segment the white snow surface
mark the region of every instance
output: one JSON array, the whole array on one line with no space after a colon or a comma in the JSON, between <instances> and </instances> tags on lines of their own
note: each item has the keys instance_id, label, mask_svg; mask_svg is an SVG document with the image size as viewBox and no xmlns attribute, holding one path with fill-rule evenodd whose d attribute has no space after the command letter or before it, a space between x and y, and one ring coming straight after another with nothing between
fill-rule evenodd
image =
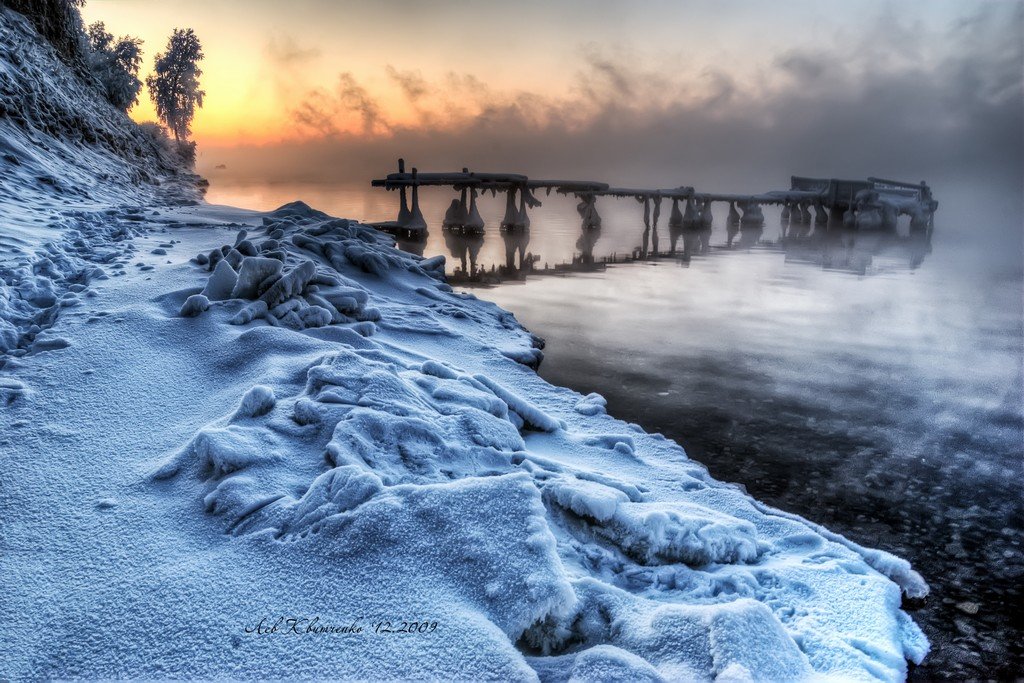
<instances>
[{"instance_id":1,"label":"white snow surface","mask_svg":"<svg viewBox=\"0 0 1024 683\"><path fill-rule=\"evenodd\" d=\"M804 520L758 504L736 487L715 481L676 444L605 414L603 398L552 386L516 358L533 358L539 342L506 311L445 285L433 264L394 249L385 235L296 203L266 215L211 205L166 211L134 221L131 211L53 213L90 233L45 245L30 264L1 271L17 291L63 302L29 344L9 349L0 375L3 538L0 597L4 613L31 619L32 628L5 628L1 677L68 677L407 678L540 680L899 679L927 652L927 640L900 607L901 588L918 595L927 589L902 559L860 548ZM261 619L316 618L322 623L363 625L358 634L247 634ZM89 272L80 289L60 277L52 264L82 260L81 243L88 244ZM372 623L437 622L430 634L374 634ZM3 314L16 330L20 316Z\"/></svg>"},{"instance_id":2,"label":"white snow surface","mask_svg":"<svg viewBox=\"0 0 1024 683\"><path fill-rule=\"evenodd\" d=\"M374 229L323 214L297 201L268 214L207 205L169 207L157 163L124 147L131 129L91 119L90 100L10 11L3 8L0 103L42 99L51 121L0 119L4 222L0 232L0 532L0 679L99 678L561 680L900 680L928 651L927 639L901 608L901 592L919 598L928 588L903 559L858 546L810 522L757 503L736 486L715 481L675 443L607 415L605 399L552 386L535 374L542 344L505 310L445 285L442 260L405 254ZM87 130L111 133L105 144L70 138L63 113L82 111ZM149 168L153 183L117 173ZM381 632L412 622L416 633ZM310 626L357 627L320 633ZM44 166L54 182L36 182Z\"/></svg>"}]
</instances>

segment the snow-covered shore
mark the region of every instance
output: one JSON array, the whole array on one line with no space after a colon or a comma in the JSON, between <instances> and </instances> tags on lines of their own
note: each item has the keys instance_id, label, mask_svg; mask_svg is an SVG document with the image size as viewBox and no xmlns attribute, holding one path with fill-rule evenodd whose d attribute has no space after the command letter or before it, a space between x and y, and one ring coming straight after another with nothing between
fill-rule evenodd
<instances>
[{"instance_id":1,"label":"snow-covered shore","mask_svg":"<svg viewBox=\"0 0 1024 683\"><path fill-rule=\"evenodd\" d=\"M901 607L901 594L920 597L928 588L906 562L882 552L863 549L807 521L760 505L735 486L716 482L676 444L606 414L603 399L550 385L536 374L540 342L506 311L446 285L441 261L400 253L385 236L352 221L327 216L297 202L267 214L194 203L194 178L147 149L126 117L103 104L15 14L0 8L0 104L18 116L0 119L0 467L0 611L4 616L0 678L280 678L522 680L901 679L929 645Z\"/></svg>"},{"instance_id":2,"label":"snow-covered shore","mask_svg":"<svg viewBox=\"0 0 1024 683\"><path fill-rule=\"evenodd\" d=\"M735 487L715 482L675 444L605 414L601 400L549 385L525 364L537 361L536 341L504 310L444 285L438 264L396 251L375 231L295 204L268 215L209 206L150 212L114 210L79 219L110 226L95 239L115 246L122 226L132 226L130 245L79 291L30 350L3 368L4 610L33 625L6 630L5 677L87 676L404 677L543 679L747 677L772 680L821 676L898 679L928 648L923 635L900 608L900 586L914 595L927 589L906 563L876 551L864 551L800 519L764 508ZM362 626L363 633L320 635L246 633L283 616ZM262 281L223 283L224 273L251 272L262 258L280 261ZM381 621L430 623L428 634L373 633ZM203 290L212 297L207 310L183 318L182 305ZM216 277L193 256L228 252ZM41 274L62 245L43 248L32 270Z\"/></svg>"}]
</instances>

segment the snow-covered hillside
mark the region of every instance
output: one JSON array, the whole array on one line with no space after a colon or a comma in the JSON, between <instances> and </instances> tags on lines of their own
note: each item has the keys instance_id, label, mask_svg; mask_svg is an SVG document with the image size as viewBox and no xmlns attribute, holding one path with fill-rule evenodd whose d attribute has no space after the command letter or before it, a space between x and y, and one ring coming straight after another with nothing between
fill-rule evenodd
<instances>
[{"instance_id":1,"label":"snow-covered hillside","mask_svg":"<svg viewBox=\"0 0 1024 683\"><path fill-rule=\"evenodd\" d=\"M203 181L189 170L166 148L106 101L87 73L70 68L24 16L0 5L0 352L23 352L46 343L35 336L50 326L62 309L74 303L93 278L109 276L100 266L133 251L130 240L142 218L140 206L193 203L202 198ZM115 227L106 217L115 211L120 206L125 219Z\"/></svg>"},{"instance_id":2,"label":"snow-covered hillside","mask_svg":"<svg viewBox=\"0 0 1024 683\"><path fill-rule=\"evenodd\" d=\"M67 67L51 44L42 38L25 17L0 4L0 194L0 214L4 223L0 239L0 262L27 250L60 231L52 231L46 216L39 213L38 208L94 207L101 204L118 204L130 197L133 203L177 203L201 198L199 177L181 168L179 162L119 110L110 105L87 75Z\"/></svg>"},{"instance_id":3,"label":"snow-covered hillside","mask_svg":"<svg viewBox=\"0 0 1024 683\"><path fill-rule=\"evenodd\" d=\"M267 214L203 205L167 207L166 185L134 182L164 178L144 153L136 162L122 148L73 139L60 115L49 132L4 118L0 142L18 161L4 161L4 202L30 225L41 216L51 238L33 249L23 245L0 269L0 519L0 610L5 616L1 678L185 677L502 680L683 680L900 679L928 650L926 638L901 608L901 594L920 597L928 588L905 561L861 547L803 520L760 505L735 486L716 482L676 444L606 414L603 398L549 385L535 373L541 345L510 313L446 285L441 261L404 254L373 229L293 203ZM35 89L51 102L78 88L52 59L49 74L17 68L46 52L31 36L0 58L0 68L15 84L4 105L25 107ZM3 9L5 35L31 30ZM90 127L108 119L81 110ZM57 181L38 184L31 177L45 171Z\"/></svg>"}]
</instances>

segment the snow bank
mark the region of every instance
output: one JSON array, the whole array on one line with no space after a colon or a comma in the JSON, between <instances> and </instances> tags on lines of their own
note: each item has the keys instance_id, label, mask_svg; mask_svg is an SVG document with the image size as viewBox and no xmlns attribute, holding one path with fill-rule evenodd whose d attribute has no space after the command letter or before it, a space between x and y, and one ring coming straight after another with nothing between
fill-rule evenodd
<instances>
[{"instance_id":1,"label":"snow bank","mask_svg":"<svg viewBox=\"0 0 1024 683\"><path fill-rule=\"evenodd\" d=\"M906 658L919 661L928 647L919 630L899 608L899 587L885 576L890 562L802 520L758 505L735 488L717 483L670 442L607 417L602 396L580 396L547 385L506 350L536 348L536 341L506 313L473 297L454 293L415 257L395 250L373 230L293 204L265 216L262 229L248 231L249 256L226 244L192 260L207 279L204 292L231 293L199 315L214 317L214 331L241 326L330 340L333 345L284 384L269 379L242 392L240 406L204 427L151 470L152 484L195 499L234 537L273 538L275 543L317 544L352 559L368 544L386 544L400 558L429 557L443 569L447 587L502 630L538 675L551 680L619 676L642 679L803 679L825 675L896 680L906 675ZM837 613L836 592L857 596ZM261 335L265 345L283 344L285 337Z\"/></svg>"},{"instance_id":2,"label":"snow bank","mask_svg":"<svg viewBox=\"0 0 1024 683\"><path fill-rule=\"evenodd\" d=\"M68 68L48 41L41 37L28 19L7 7L0 6L0 216L4 220L0 234L0 367L25 354L66 347L64 341L45 338L62 310L76 307L95 294L94 283L121 274L136 249L130 240L144 231L142 205L193 203L202 196L200 179L154 145L124 113L111 106L87 74Z\"/></svg>"}]
</instances>

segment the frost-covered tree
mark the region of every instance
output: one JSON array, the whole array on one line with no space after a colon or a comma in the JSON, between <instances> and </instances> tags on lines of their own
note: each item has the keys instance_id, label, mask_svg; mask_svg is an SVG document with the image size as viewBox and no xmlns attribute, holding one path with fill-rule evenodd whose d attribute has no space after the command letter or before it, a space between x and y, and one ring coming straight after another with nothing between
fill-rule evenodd
<instances>
[{"instance_id":1,"label":"frost-covered tree","mask_svg":"<svg viewBox=\"0 0 1024 683\"><path fill-rule=\"evenodd\" d=\"M107 31L103 22L96 22L88 27L87 33L90 47L89 64L91 70L103 87L107 98L113 105L126 110L137 102L142 83L138 77L142 56L140 39L129 36L123 36L115 40L114 36Z\"/></svg>"},{"instance_id":2,"label":"frost-covered tree","mask_svg":"<svg viewBox=\"0 0 1024 683\"><path fill-rule=\"evenodd\" d=\"M156 56L154 73L145 79L158 116L169 128L178 142L187 138L191 130L191 124L197 107L202 107L205 92L199 88L199 77L202 73L197 64L204 56L200 41L192 29L175 29L169 40L166 51Z\"/></svg>"}]
</instances>

